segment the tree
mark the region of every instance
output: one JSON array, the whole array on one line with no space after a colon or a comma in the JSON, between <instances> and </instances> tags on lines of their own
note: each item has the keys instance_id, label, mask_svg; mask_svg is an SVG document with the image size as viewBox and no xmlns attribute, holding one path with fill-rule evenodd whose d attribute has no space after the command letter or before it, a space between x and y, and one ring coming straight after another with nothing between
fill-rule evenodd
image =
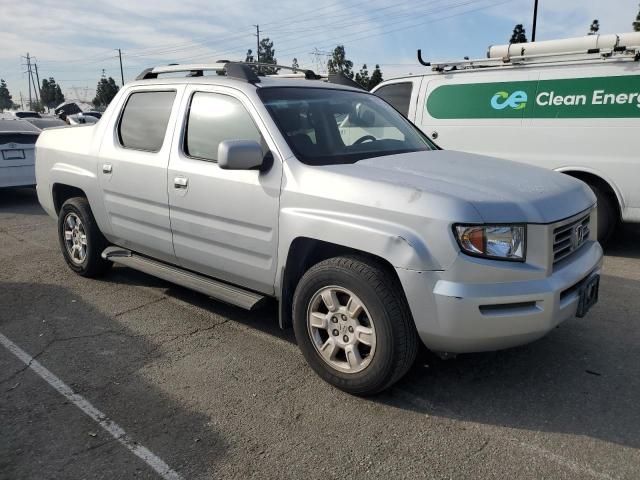
<instances>
[{"instance_id":1,"label":"tree","mask_svg":"<svg viewBox=\"0 0 640 480\"><path fill-rule=\"evenodd\" d=\"M251 62L251 63L255 61L252 50L250 49L248 49L245 60L245 62Z\"/></svg>"},{"instance_id":2,"label":"tree","mask_svg":"<svg viewBox=\"0 0 640 480\"><path fill-rule=\"evenodd\" d=\"M327 66L329 73L336 73L340 72L347 77L353 79L355 74L352 71L353 66L353 62L347 59L345 50L344 45L337 45L332 54L332 57L328 61Z\"/></svg>"},{"instance_id":3,"label":"tree","mask_svg":"<svg viewBox=\"0 0 640 480\"><path fill-rule=\"evenodd\" d=\"M383 77L382 72L379 65L377 63L372 74L368 85L368 89L370 90L372 89L380 83L383 82Z\"/></svg>"},{"instance_id":4,"label":"tree","mask_svg":"<svg viewBox=\"0 0 640 480\"><path fill-rule=\"evenodd\" d=\"M40 89L40 97L42 105L49 109L54 108L61 103L65 101L65 98L61 91L60 86L56 83L54 78L50 77L49 79L42 79L42 85Z\"/></svg>"},{"instance_id":5,"label":"tree","mask_svg":"<svg viewBox=\"0 0 640 480\"><path fill-rule=\"evenodd\" d=\"M267 37L261 40L259 44L258 57L260 63L273 64L277 64L277 61L275 57L275 51L273 42ZM275 74L278 72L278 68L262 67L261 66L260 71L267 75Z\"/></svg>"},{"instance_id":6,"label":"tree","mask_svg":"<svg viewBox=\"0 0 640 480\"><path fill-rule=\"evenodd\" d=\"M588 35L593 35L598 34L600 28L599 21L598 19L594 19L590 27L590 29L588 33Z\"/></svg>"},{"instance_id":7,"label":"tree","mask_svg":"<svg viewBox=\"0 0 640 480\"><path fill-rule=\"evenodd\" d=\"M632 24L634 31L639 32L640 32L640 11L639 11L634 22Z\"/></svg>"},{"instance_id":8,"label":"tree","mask_svg":"<svg viewBox=\"0 0 640 480\"><path fill-rule=\"evenodd\" d=\"M363 64L362 69L361 67L360 71L355 74L355 81L359 84L365 89L369 89L369 85L370 81L369 73L366 64Z\"/></svg>"},{"instance_id":9,"label":"tree","mask_svg":"<svg viewBox=\"0 0 640 480\"><path fill-rule=\"evenodd\" d=\"M13 105L12 97L9 91L6 83L4 79L0 79L0 112L4 110L4 109L8 109L12 108L14 104Z\"/></svg>"},{"instance_id":10,"label":"tree","mask_svg":"<svg viewBox=\"0 0 640 480\"><path fill-rule=\"evenodd\" d=\"M292 63L293 72L296 73L299 68L299 64L297 58L294 57Z\"/></svg>"},{"instance_id":11,"label":"tree","mask_svg":"<svg viewBox=\"0 0 640 480\"><path fill-rule=\"evenodd\" d=\"M29 105L29 110L34 112L43 113L45 109L42 103L35 100L32 100Z\"/></svg>"},{"instance_id":12,"label":"tree","mask_svg":"<svg viewBox=\"0 0 640 480\"><path fill-rule=\"evenodd\" d=\"M525 30L522 24L517 24L514 28L511 38L509 42L510 44L519 43L524 43L528 42Z\"/></svg>"},{"instance_id":13,"label":"tree","mask_svg":"<svg viewBox=\"0 0 640 480\"><path fill-rule=\"evenodd\" d=\"M105 78L104 74L97 85L96 90L96 97L92 100L93 105L97 108L102 106L106 107L111 101L119 90L119 88L116 83L112 77Z\"/></svg>"}]
</instances>

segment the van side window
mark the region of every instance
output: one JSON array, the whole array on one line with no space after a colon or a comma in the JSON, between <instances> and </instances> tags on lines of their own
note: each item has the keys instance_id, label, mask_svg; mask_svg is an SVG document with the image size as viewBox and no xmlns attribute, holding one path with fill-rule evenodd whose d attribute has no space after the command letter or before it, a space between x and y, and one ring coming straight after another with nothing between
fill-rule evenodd
<instances>
[{"instance_id":1,"label":"van side window","mask_svg":"<svg viewBox=\"0 0 640 480\"><path fill-rule=\"evenodd\" d=\"M186 155L200 159L217 162L218 146L223 140L254 140L264 146L264 141L250 114L239 100L228 95L204 92L196 92L192 98L188 114L184 145L184 151Z\"/></svg>"},{"instance_id":2,"label":"van side window","mask_svg":"<svg viewBox=\"0 0 640 480\"><path fill-rule=\"evenodd\" d=\"M121 145L126 148L154 152L158 152L162 146L176 93L175 91L145 91L131 94L126 103L118 127L118 134Z\"/></svg>"},{"instance_id":3,"label":"van side window","mask_svg":"<svg viewBox=\"0 0 640 480\"><path fill-rule=\"evenodd\" d=\"M387 85L380 88L375 92L375 94L393 106L397 110L405 116L408 116L411 97L413 84L412 82L405 82L403 83L396 83Z\"/></svg>"}]
</instances>

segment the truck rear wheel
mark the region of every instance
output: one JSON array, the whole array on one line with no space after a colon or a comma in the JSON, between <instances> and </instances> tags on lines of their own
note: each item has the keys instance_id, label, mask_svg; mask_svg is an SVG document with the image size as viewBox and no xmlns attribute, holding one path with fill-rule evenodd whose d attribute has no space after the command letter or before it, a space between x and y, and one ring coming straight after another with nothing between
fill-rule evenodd
<instances>
[{"instance_id":1,"label":"truck rear wheel","mask_svg":"<svg viewBox=\"0 0 640 480\"><path fill-rule=\"evenodd\" d=\"M333 257L317 264L305 273L297 286L293 301L293 325L298 344L305 358L314 371L327 382L351 394L368 395L380 392L400 379L413 364L418 349L418 338L409 309L397 279L382 265L361 256Z\"/></svg>"},{"instance_id":2,"label":"truck rear wheel","mask_svg":"<svg viewBox=\"0 0 640 480\"><path fill-rule=\"evenodd\" d=\"M60 210L58 218L58 230L59 240L63 256L70 269L84 277L96 277L101 275L111 266L111 262L104 260L101 256L102 252L109 244L100 231L93 216L87 199L80 197L76 197L66 200Z\"/></svg>"}]
</instances>

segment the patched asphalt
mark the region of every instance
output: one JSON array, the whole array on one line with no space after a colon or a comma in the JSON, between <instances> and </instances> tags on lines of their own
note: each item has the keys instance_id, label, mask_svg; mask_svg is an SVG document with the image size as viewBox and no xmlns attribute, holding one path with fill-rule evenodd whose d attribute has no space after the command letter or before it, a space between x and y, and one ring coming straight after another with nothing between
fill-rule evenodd
<instances>
[{"instance_id":1,"label":"patched asphalt","mask_svg":"<svg viewBox=\"0 0 640 480\"><path fill-rule=\"evenodd\" d=\"M474 478L640 479L640 227L623 227L607 251L599 301L586 318L567 321L539 342L506 351L462 356L444 362L424 350L409 375L389 391L371 399L351 397L322 382L305 363L294 342L292 331L280 331L274 304L251 314L127 268L117 267L99 281L78 277L66 267L59 250L54 220L43 214L32 189L0 191L0 331L186 479L237 478ZM0 479L94 479L159 478L157 473L0 345Z\"/></svg>"}]
</instances>

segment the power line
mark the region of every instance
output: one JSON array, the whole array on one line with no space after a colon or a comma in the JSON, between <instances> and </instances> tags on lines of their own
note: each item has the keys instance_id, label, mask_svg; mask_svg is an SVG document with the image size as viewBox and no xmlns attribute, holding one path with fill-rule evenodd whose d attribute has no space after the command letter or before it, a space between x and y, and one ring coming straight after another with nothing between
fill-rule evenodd
<instances>
[{"instance_id":1,"label":"power line","mask_svg":"<svg viewBox=\"0 0 640 480\"><path fill-rule=\"evenodd\" d=\"M317 45L318 40L312 40L314 43L306 43L291 47L278 53L278 55L288 55L292 53L296 53L300 54L302 49L307 49ZM183 61L196 60L205 57L210 57L216 54L224 55L230 53L235 52L239 49L235 49L222 52L209 52L205 54L198 54L184 58L178 58L175 60ZM418 17L434 13L434 8L425 11L421 14L416 15L415 11L400 14L409 18L402 19L391 23L391 25L395 25L407 21L413 20ZM324 23L304 29L306 34L315 30L319 33L325 33L328 26ZM438 7L439 9L448 10L462 6L466 6L479 0L467 0L466 2L445 6ZM277 42L282 42L293 37L298 38L298 35L285 35L284 37L272 36ZM347 38L370 31L370 29L367 25L364 30L358 30L347 35ZM360 25L362 21L346 23L338 24L342 27ZM384 10L388 7L384 7L377 9L372 9L371 13L378 11ZM447 0L435 0L430 4L431 8L436 3ZM406 3L406 1L394 4L395 6ZM337 44L345 43L342 38ZM359 38L353 38L349 40L350 42ZM380 34L386 34L383 29ZM304 36L309 40L309 35ZM335 24L330 27L334 28Z\"/></svg>"},{"instance_id":2,"label":"power line","mask_svg":"<svg viewBox=\"0 0 640 480\"><path fill-rule=\"evenodd\" d=\"M40 64L59 63L93 63L93 61L102 61L106 54L111 52L111 50L106 51L106 52L98 54L97 53L86 57L82 57L73 59L63 60L40 60ZM111 58L110 56L105 58Z\"/></svg>"},{"instance_id":3,"label":"power line","mask_svg":"<svg viewBox=\"0 0 640 480\"><path fill-rule=\"evenodd\" d=\"M141 50L126 51L127 58L155 57L156 58L166 56L171 53L176 53L187 50L191 51L192 55L186 57L179 55L172 57L180 61L205 57L211 57L215 55L223 55L231 53L237 53L242 47L236 47L222 51L218 51L214 50L194 55L192 51L194 46L198 49L202 49L207 48L207 45L214 43L218 46L233 43L235 39L246 38L246 34L239 34L231 37L227 36L221 41L216 41L215 39L200 43L196 42L188 42L181 44L164 44L171 48L154 47ZM318 17L314 12L325 10L340 3L336 2L307 12L303 15L298 15L289 17L299 19L293 24L298 25L305 22L321 22L303 29L307 33L315 30L324 32L326 29L326 21ZM399 6L404 4L411 3L412 0L405 0L388 6L368 9L369 16L378 14L382 11ZM293 36L290 35L281 36L282 33L293 33L301 31L301 29L290 31L286 30L282 32L275 31L274 34L279 35L279 41L285 40ZM274 22L268 22L268 24L275 25L284 24L287 18ZM114 57L93 59L91 63L98 63ZM348 26L361 23L360 21L355 23L342 23L337 26ZM365 0L351 5L351 7L367 3ZM393 18L399 15L409 16L412 13L401 13L391 17ZM340 20L344 20L349 18L345 13Z\"/></svg>"},{"instance_id":4,"label":"power line","mask_svg":"<svg viewBox=\"0 0 640 480\"><path fill-rule=\"evenodd\" d=\"M231 43L235 40L242 38L246 38L247 34L237 34L239 35L227 36L219 40L211 39L205 42L195 42L179 44L165 44L165 48L152 48L139 51L129 50L125 52L128 58L147 57L159 57L171 53L176 53L187 50L193 50L193 47L200 48L207 48L207 45L214 44L217 46L224 45ZM306 22L315 22L324 21L313 13L325 9L334 4L322 7L306 12L303 16L297 15L289 17L298 19L293 25L299 25ZM368 14L374 13L404 4L410 3L414 0L405 0L392 5L378 8L368 8ZM325 30L325 23L320 23L303 30L303 31L314 30ZM195 58L207 56L211 56L212 52L203 53L189 56L186 58ZM243 47L235 47L222 52L216 52L214 49L213 53L223 54L233 52ZM286 18L275 22L267 22L271 25L284 25L286 22ZM351 5L353 7L361 4L370 3L367 1L361 1ZM285 30L284 32L274 32L275 34L290 33ZM343 14L343 19L350 18L347 14ZM178 56L177 58L181 60L187 60ZM296 32L301 31L299 28ZM335 19L335 15L331 18Z\"/></svg>"},{"instance_id":5,"label":"power line","mask_svg":"<svg viewBox=\"0 0 640 480\"><path fill-rule=\"evenodd\" d=\"M211 39L206 42L195 42L181 46L175 46L167 48L154 49L140 53L139 53L134 50L125 50L126 55L131 58L144 57L155 57L170 53L175 53L180 51L193 50L194 47L199 48L207 48L206 45L214 43L217 45L222 45L227 44L236 39L249 37L251 33L245 33L229 36L219 39Z\"/></svg>"},{"instance_id":6,"label":"power line","mask_svg":"<svg viewBox=\"0 0 640 480\"><path fill-rule=\"evenodd\" d=\"M390 30L384 29L376 33L348 38L345 42L344 38L339 41L338 44L347 44L358 40L362 40L375 37L387 35L396 32L411 29L427 24L463 15L488 8L494 7L501 4L507 3L510 0L501 0L488 5L463 11L441 17L419 22L414 24L406 25L396 28ZM311 45L307 44L298 46L280 53L280 55L291 55L299 52L303 49L309 48ZM475 2L472 0L466 0L468 1L458 3L454 6L450 6L448 10L462 6L467 6ZM406 22L407 19L396 22L392 22L392 25ZM353 32L353 34L365 33L364 31ZM425 15L418 15L413 17L414 18ZM330 49L330 45L326 47Z\"/></svg>"},{"instance_id":7,"label":"power line","mask_svg":"<svg viewBox=\"0 0 640 480\"><path fill-rule=\"evenodd\" d=\"M317 12L326 11L333 6L341 4L341 2L334 3L309 11L304 14L289 17L300 19L291 23L294 28L284 29L273 28L274 26L285 23L287 18L272 22L266 22L256 28L256 41L258 34L263 35L264 25L271 25L271 37L281 44L291 38L301 38L294 33L303 31L312 35L305 35L304 42L295 43L277 54L283 56L301 52L318 45L318 39L309 38L326 32L328 26L335 28L344 28L362 24L362 20L355 21L347 15L334 15L332 24L328 25L329 19ZM392 5L367 9L367 20L394 19L391 23L387 23L378 31L372 34L370 27L349 32L335 43L343 44L374 37L387 35L401 30L410 29L426 24L506 3L506 0L497 2L474 9L470 9L416 23L412 22L418 17L433 16L436 5L446 0L435 0L428 3L428 8L420 13L415 10L391 13L387 10L407 4L411 0L406 0ZM199 44L194 42L183 44L173 44L173 48L154 47L137 51L146 53L130 54L119 49L119 55L96 58L95 54L86 60L76 59L68 61L69 64L83 61L84 65L102 63L109 60L118 59L124 54L130 59L149 57L167 57L169 53L177 53L188 49L192 45L201 45L195 49L208 49L206 45L216 40L210 40ZM213 50L193 55L193 48L190 49L190 56L178 55L172 57L179 61L233 54L241 55L241 43L234 40L249 37L249 32L235 35L217 43L218 46L234 44L239 46L223 50ZM473 0L438 6L442 12L466 7L472 4ZM66 68L47 68L53 72L78 71L78 67ZM137 67L121 68L121 79L124 83L123 70L132 70ZM312 24L296 29L303 21ZM349 6L355 6L368 2L358 2ZM50 61L50 63L64 63L64 61ZM397 28L389 28L397 25ZM138 61L133 60L134 65Z\"/></svg>"}]
</instances>

